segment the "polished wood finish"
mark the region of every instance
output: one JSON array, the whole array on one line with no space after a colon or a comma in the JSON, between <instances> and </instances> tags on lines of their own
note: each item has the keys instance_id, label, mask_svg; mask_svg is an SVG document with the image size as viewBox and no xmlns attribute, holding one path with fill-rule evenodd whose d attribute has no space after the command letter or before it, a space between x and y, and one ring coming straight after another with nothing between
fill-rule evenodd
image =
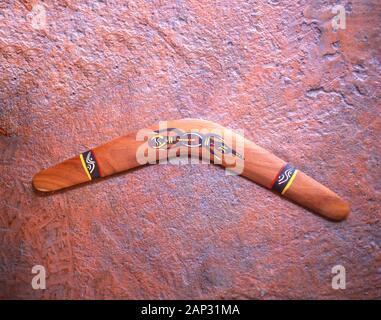
<instances>
[{"instance_id":1,"label":"polished wood finish","mask_svg":"<svg viewBox=\"0 0 381 320\"><path fill-rule=\"evenodd\" d=\"M195 119L181 119L167 122L167 127L180 129L185 132L218 132L225 139L232 142L233 146L244 144L244 160L241 175L265 187L270 188L274 179L286 162L271 153L245 138L220 125L210 121ZM333 220L343 220L349 213L349 207L347 203L332 191L308 176L299 170L294 181L283 196L302 206ZM136 156L139 150L148 150L147 138L144 142L137 139L136 133L131 133L113 140L92 150L101 169L102 177L107 176L133 168L141 165ZM57 190L90 181L82 165L80 157L76 156L36 174L33 179L33 185L37 190L45 192ZM179 147L176 154L170 153L166 150L156 150L150 153L145 152L151 164L160 159L172 158L185 150L188 154L191 148ZM223 155L220 165L234 170L237 164L235 155ZM149 134L158 129L158 124L146 130ZM208 153L210 161L216 161L215 157ZM200 147L198 157L201 151Z\"/></svg>"}]
</instances>

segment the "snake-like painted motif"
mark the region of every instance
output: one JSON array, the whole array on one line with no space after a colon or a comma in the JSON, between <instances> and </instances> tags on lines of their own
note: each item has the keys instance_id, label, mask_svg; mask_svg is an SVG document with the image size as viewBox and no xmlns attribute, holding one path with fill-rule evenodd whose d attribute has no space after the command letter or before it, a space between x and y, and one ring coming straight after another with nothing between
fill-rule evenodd
<instances>
[{"instance_id":1,"label":"snake-like painted motif","mask_svg":"<svg viewBox=\"0 0 381 320\"><path fill-rule=\"evenodd\" d=\"M168 128L160 130L155 130L153 135L148 141L148 146L154 149L159 149L163 150L168 149L175 147L183 146L193 148L204 148L208 149L211 154L218 159L220 158L215 151L219 151L223 154L231 154L243 160L245 159L241 154L231 147L226 144L221 136L214 133L209 133L205 134L198 132L185 132L179 129L175 128Z\"/></svg>"}]
</instances>

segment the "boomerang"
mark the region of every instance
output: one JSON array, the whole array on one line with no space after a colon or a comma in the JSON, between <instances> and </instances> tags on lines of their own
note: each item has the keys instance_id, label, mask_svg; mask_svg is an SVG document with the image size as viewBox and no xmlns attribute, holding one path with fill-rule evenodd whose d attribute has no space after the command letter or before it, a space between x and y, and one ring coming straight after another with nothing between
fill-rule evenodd
<instances>
[{"instance_id":1,"label":"boomerang","mask_svg":"<svg viewBox=\"0 0 381 320\"><path fill-rule=\"evenodd\" d=\"M33 186L38 190L44 192L55 191L108 176L146 164L151 164L170 159L174 159L185 154L193 158L197 157L209 160L247 178L316 213L333 220L343 220L349 213L349 206L345 201L332 191L290 164L286 162L242 136L214 122L196 119L180 119L166 122L165 127L159 124L152 127L122 136L102 145L39 172L33 178Z\"/></svg>"}]
</instances>

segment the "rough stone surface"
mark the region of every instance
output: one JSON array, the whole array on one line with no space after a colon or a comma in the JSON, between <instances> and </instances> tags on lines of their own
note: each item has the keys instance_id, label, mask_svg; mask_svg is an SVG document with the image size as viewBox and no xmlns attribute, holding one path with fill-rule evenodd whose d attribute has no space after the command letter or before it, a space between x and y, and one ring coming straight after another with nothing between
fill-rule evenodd
<instances>
[{"instance_id":1,"label":"rough stone surface","mask_svg":"<svg viewBox=\"0 0 381 320\"><path fill-rule=\"evenodd\" d=\"M346 29L332 30L332 8L339 1L241 1L237 0L207 1L100 1L2 0L0 7L0 298L85 298L168 299L179 298L242 298L246 299L325 298L381 299L380 156L381 3L377 0L340 1L346 8ZM145 167L100 182L43 197L32 190L31 178L38 171L115 137L162 120L184 117L206 118L234 129L245 129L245 135L328 186L350 202L352 210L347 222L334 223L317 216L240 177L229 177L218 167L203 165ZM37 264L45 266L47 271L47 290L33 290L31 268ZM339 263L346 268L346 290L332 290L332 267Z\"/></svg>"}]
</instances>

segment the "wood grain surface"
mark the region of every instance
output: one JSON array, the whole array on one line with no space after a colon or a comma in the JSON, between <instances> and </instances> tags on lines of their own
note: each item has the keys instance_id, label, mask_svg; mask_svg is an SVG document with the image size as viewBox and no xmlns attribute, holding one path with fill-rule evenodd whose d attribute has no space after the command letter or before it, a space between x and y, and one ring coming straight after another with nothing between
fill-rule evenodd
<instances>
[{"instance_id":1,"label":"wood grain surface","mask_svg":"<svg viewBox=\"0 0 381 320\"><path fill-rule=\"evenodd\" d=\"M380 122L380 2L375 0L342 1L346 11L346 29L332 30L332 8L338 1L194 1L101 1L0 1L0 298L45 299L71 298L178 299L281 299L290 298L377 299L381 297ZM240 176L226 176L224 169L214 165L151 165L47 195L34 190L31 181L36 172L119 137L164 120L201 117L236 131L243 130L246 138L290 163L349 202L352 210L347 220L337 223L324 219ZM34 290L31 285L33 265L45 266L47 274L46 290ZM342 265L346 270L346 290L332 289L332 267ZM37 17L39 4L45 8L45 15Z\"/></svg>"}]
</instances>

